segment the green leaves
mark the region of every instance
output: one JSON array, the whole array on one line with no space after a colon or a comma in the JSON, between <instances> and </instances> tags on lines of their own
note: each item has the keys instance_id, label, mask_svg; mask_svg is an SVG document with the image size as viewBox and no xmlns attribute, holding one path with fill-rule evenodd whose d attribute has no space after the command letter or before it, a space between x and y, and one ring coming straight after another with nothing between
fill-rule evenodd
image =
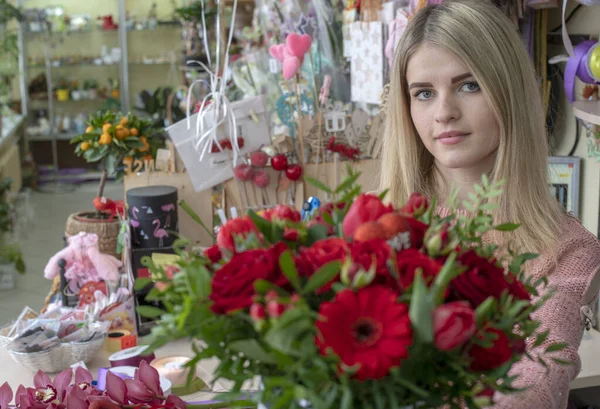
<instances>
[{"instance_id":1,"label":"green leaves","mask_svg":"<svg viewBox=\"0 0 600 409\"><path fill-rule=\"evenodd\" d=\"M165 311L159 308L151 306L139 306L137 307L136 308L137 312L143 317L152 318L152 319L161 317L165 312Z\"/></svg>"},{"instance_id":2,"label":"green leaves","mask_svg":"<svg viewBox=\"0 0 600 409\"><path fill-rule=\"evenodd\" d=\"M307 283L304 287L301 292L303 294L308 294L313 292L321 288L327 284L331 281L340 273L341 269L341 262L337 261L333 261L324 265L311 276Z\"/></svg>"},{"instance_id":3,"label":"green leaves","mask_svg":"<svg viewBox=\"0 0 600 409\"><path fill-rule=\"evenodd\" d=\"M251 359L260 361L264 363L272 364L277 363L259 343L256 339L245 339L243 340L235 341L230 344L229 347L233 351L242 353L247 357Z\"/></svg>"},{"instance_id":4,"label":"green leaves","mask_svg":"<svg viewBox=\"0 0 600 409\"><path fill-rule=\"evenodd\" d=\"M152 279L145 277L140 277L135 280L134 290L136 291L140 291L144 289L153 282Z\"/></svg>"},{"instance_id":5,"label":"green leaves","mask_svg":"<svg viewBox=\"0 0 600 409\"><path fill-rule=\"evenodd\" d=\"M419 340L425 343L431 343L433 339L432 313L435 305L430 294L429 293L425 282L422 276L422 271L418 268L413 284L413 291L411 303L409 309L409 315L413 329Z\"/></svg>"},{"instance_id":6,"label":"green leaves","mask_svg":"<svg viewBox=\"0 0 600 409\"><path fill-rule=\"evenodd\" d=\"M520 227L520 224L514 223L503 223L505 224L501 224L494 227L495 229L496 230L506 232L513 231Z\"/></svg>"},{"instance_id":7,"label":"green leaves","mask_svg":"<svg viewBox=\"0 0 600 409\"><path fill-rule=\"evenodd\" d=\"M315 187L316 188L324 192L332 194L333 192L330 188L320 181L307 175L304 175L304 180Z\"/></svg>"},{"instance_id":8,"label":"green leaves","mask_svg":"<svg viewBox=\"0 0 600 409\"><path fill-rule=\"evenodd\" d=\"M292 255L290 251L287 250L280 255L279 263L281 270L290 283L291 283L296 290L300 290L300 286L301 286L297 270L296 269Z\"/></svg>"},{"instance_id":9,"label":"green leaves","mask_svg":"<svg viewBox=\"0 0 600 409\"><path fill-rule=\"evenodd\" d=\"M318 241L327 238L328 234L328 227L324 225L320 224L315 224L307 229L307 235L305 243L305 246L309 247Z\"/></svg>"}]
</instances>

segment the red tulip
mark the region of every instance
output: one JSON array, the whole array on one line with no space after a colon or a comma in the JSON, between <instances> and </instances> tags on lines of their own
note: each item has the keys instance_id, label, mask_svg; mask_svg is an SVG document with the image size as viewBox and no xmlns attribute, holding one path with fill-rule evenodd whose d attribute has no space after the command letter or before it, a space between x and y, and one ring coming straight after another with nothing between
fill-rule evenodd
<instances>
[{"instance_id":1,"label":"red tulip","mask_svg":"<svg viewBox=\"0 0 600 409\"><path fill-rule=\"evenodd\" d=\"M126 403L127 390L126 385L124 380L110 371L108 371L106 377L106 391L109 397L116 402L122 405Z\"/></svg>"},{"instance_id":2,"label":"red tulip","mask_svg":"<svg viewBox=\"0 0 600 409\"><path fill-rule=\"evenodd\" d=\"M394 211L391 205L385 206L377 196L370 194L360 194L355 200L350 207L343 221L343 228L344 236L348 237L352 237L357 228L364 223L368 222L375 221L384 214Z\"/></svg>"}]
</instances>

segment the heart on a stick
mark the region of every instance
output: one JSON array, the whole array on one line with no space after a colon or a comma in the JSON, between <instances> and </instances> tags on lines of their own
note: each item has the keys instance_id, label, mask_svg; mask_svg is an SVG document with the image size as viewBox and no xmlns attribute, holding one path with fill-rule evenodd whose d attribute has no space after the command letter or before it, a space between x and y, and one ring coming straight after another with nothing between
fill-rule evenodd
<instances>
[{"instance_id":1,"label":"heart on a stick","mask_svg":"<svg viewBox=\"0 0 600 409\"><path fill-rule=\"evenodd\" d=\"M274 45L269 48L270 55L274 58L280 62L283 62L285 57L285 53L284 52L286 48L286 44L277 44L279 45Z\"/></svg>"},{"instance_id":2,"label":"heart on a stick","mask_svg":"<svg viewBox=\"0 0 600 409\"><path fill-rule=\"evenodd\" d=\"M285 58L283 62L282 73L283 71L283 77L287 80L291 79L297 72L301 65L301 61L298 57L290 56Z\"/></svg>"},{"instance_id":3,"label":"heart on a stick","mask_svg":"<svg viewBox=\"0 0 600 409\"><path fill-rule=\"evenodd\" d=\"M299 35L295 33L290 33L286 38L286 44L287 48L291 54L301 59L302 59L309 50L312 44L312 38L307 34Z\"/></svg>"}]
</instances>

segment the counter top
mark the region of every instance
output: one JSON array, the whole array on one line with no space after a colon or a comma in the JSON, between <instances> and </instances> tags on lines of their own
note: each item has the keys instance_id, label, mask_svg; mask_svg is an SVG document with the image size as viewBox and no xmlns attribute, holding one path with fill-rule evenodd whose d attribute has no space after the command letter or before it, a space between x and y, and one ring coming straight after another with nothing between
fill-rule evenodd
<instances>
[{"instance_id":1,"label":"counter top","mask_svg":"<svg viewBox=\"0 0 600 409\"><path fill-rule=\"evenodd\" d=\"M579 375L571 384L571 389L576 389L600 386L600 337L600 332L593 330L585 333L579 351L582 363L582 369ZM0 347L0 359L2 363L0 371L0 385L7 381L15 391L19 384L32 387L34 372L22 367L14 361L6 349ZM155 351L156 357L175 356L192 356L193 354L190 342L186 340L180 340L171 343ZM212 390L205 390L181 397L187 402L211 400L216 397L219 393L226 392L229 386L226 381L219 381L214 385ZM218 363L216 359L202 361L197 367L197 375L208 383L212 378L212 374ZM111 354L107 351L103 351L87 364L89 370L95 375L99 367L108 366L108 358Z\"/></svg>"}]
</instances>

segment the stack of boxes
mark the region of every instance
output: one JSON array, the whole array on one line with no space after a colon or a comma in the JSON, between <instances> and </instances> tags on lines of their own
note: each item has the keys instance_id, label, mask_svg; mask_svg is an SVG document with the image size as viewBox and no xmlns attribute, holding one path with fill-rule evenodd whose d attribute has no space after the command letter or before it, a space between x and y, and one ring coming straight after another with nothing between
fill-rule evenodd
<instances>
[{"instance_id":1,"label":"stack of boxes","mask_svg":"<svg viewBox=\"0 0 600 409\"><path fill-rule=\"evenodd\" d=\"M150 273L147 267L143 265L142 259L146 257L152 258L152 254L157 253L174 254L173 244L177 237L178 229L178 201L177 188L170 186L147 186L128 190L126 196L129 217L131 228L131 257L133 273L136 279L142 277L150 277ZM154 324L153 320L136 315L138 334L142 336L147 335ZM144 299L153 286L152 284L142 290L138 291L134 294L136 305L150 305L160 307L156 302L149 302Z\"/></svg>"}]
</instances>

